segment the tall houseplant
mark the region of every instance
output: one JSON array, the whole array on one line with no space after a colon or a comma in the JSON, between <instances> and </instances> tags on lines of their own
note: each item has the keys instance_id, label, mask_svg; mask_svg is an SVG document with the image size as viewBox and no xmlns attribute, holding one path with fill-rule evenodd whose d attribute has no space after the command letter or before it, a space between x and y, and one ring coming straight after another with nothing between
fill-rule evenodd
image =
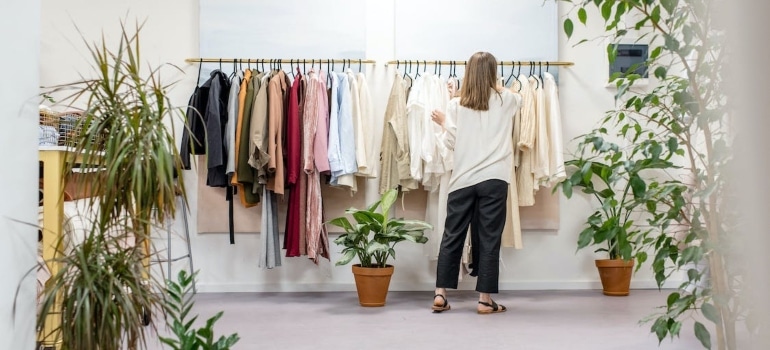
<instances>
[{"instance_id":1,"label":"tall houseplant","mask_svg":"<svg viewBox=\"0 0 770 350\"><path fill-rule=\"evenodd\" d=\"M680 196L684 189L678 181L657 182L655 174L656 170L677 168L670 160L678 149L674 144L664 147L654 140L645 140L626 150L615 143L605 140L604 129L600 128L579 137L578 154L576 158L565 163L574 172L559 184L566 198L571 198L575 188L580 188L582 192L596 199L598 209L586 220L586 227L580 234L578 240L578 250L593 245L603 246L594 252L605 252L609 259L597 259L597 263L605 295L628 295L631 276L631 268L636 260L637 271L648 258L645 246L653 242L654 226L637 223L640 218L640 208L661 212L672 196ZM667 206L669 218L677 216L679 207ZM638 135L632 139L638 142Z\"/></svg>"},{"instance_id":2,"label":"tall houseplant","mask_svg":"<svg viewBox=\"0 0 770 350\"><path fill-rule=\"evenodd\" d=\"M730 52L723 49L724 30L715 19L717 15L716 2L708 0L602 0L580 1L562 0L575 5L563 24L565 33L572 37L576 22L587 24L589 9L598 9L608 37L612 40L607 52L611 62L617 57L617 43L626 38L650 44L650 55L645 64L655 78L651 89L637 92L634 88L641 78L632 67L629 72L612 77L617 88L617 108L609 112L603 124L605 134L622 136L630 132L641 134L630 147L639 147L639 140L653 140L666 147L676 148L674 162L684 165L680 171L670 173L673 179L681 179L687 190L669 198L669 208L679 209L675 216L667 209L654 205L644 208L649 218L649 224L663 231L646 241L646 248L653 253L652 266L659 287L675 272L685 268L687 279L679 290L670 294L663 312L655 316L651 329L661 342L666 336L677 337L685 320L694 313L702 315L711 322L710 328L698 320L694 322L694 333L705 348L736 349L736 322L743 319L748 312L738 297L743 277L739 259L730 254L732 226L735 221L734 213L725 204L725 195L729 189L725 174L732 161L731 151L732 143L731 116L722 73L730 60ZM672 223L678 224L679 229L673 229ZM713 339L709 328L716 333Z\"/></svg>"},{"instance_id":3,"label":"tall houseplant","mask_svg":"<svg viewBox=\"0 0 770 350\"><path fill-rule=\"evenodd\" d=\"M87 45L93 61L94 77L51 89L48 94L70 93L62 101L70 108L85 106L81 118L70 122L74 132L69 134L70 158L64 164L65 181L69 180L74 168L80 164L97 169L97 180L89 182L90 177L75 177L76 186L89 189L94 196L86 200L86 207L96 212L83 242L68 249L62 249L53 262L61 267L50 279L44 291L37 324L41 330L47 318L60 312L62 323L53 333L44 335L60 341L63 349L90 350L131 349L144 348L146 335L142 319L159 310L162 300L156 292L165 286L149 275L150 234L153 224L161 224L175 216L178 196L186 200L184 183L175 179L182 172L173 132L174 118L179 110L172 108L158 69L143 71L139 54L139 24L131 35L123 25L116 51L109 49L106 39ZM135 240L135 245L126 244Z\"/></svg>"},{"instance_id":4,"label":"tall houseplant","mask_svg":"<svg viewBox=\"0 0 770 350\"><path fill-rule=\"evenodd\" d=\"M396 200L398 193L394 188L384 193L380 199L366 209L357 209L353 208L346 210L346 214L351 215L355 221L355 225L345 216L332 219L329 223L344 229L345 233L342 234L333 242L344 247L342 251L343 256L337 261L336 265L344 265L349 263L358 256L359 264L353 265L353 271L356 281L360 304L364 306L384 306L393 266L387 264L389 258L395 258L395 247L397 243L405 241L424 244L429 240L423 232L433 227L422 221L397 218L389 218L390 208Z\"/></svg>"}]
</instances>

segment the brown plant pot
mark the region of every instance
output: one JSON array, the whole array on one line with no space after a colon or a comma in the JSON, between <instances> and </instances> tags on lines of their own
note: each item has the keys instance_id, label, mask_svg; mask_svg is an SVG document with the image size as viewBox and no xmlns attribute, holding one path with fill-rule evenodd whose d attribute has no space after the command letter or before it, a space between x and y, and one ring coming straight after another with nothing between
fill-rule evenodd
<instances>
[{"instance_id":1,"label":"brown plant pot","mask_svg":"<svg viewBox=\"0 0 770 350\"><path fill-rule=\"evenodd\" d=\"M629 296L630 282L633 270L634 260L626 261L619 259L596 259L595 263L599 273L602 284L604 295L613 296Z\"/></svg>"},{"instance_id":2,"label":"brown plant pot","mask_svg":"<svg viewBox=\"0 0 770 350\"><path fill-rule=\"evenodd\" d=\"M360 264L354 264L352 268L356 284L360 305L366 307L377 307L384 306L386 301L389 285L394 269L393 265L387 265L383 268L374 267L370 268L361 267Z\"/></svg>"}]
</instances>

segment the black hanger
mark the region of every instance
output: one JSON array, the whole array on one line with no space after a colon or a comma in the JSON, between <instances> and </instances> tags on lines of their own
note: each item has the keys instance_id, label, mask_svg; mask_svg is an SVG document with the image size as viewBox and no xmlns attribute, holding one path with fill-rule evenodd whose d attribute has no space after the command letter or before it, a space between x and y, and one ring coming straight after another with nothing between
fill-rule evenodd
<instances>
[{"instance_id":1,"label":"black hanger","mask_svg":"<svg viewBox=\"0 0 770 350\"><path fill-rule=\"evenodd\" d=\"M543 61L539 62L539 76L541 81L543 81L543 75L542 62Z\"/></svg>"},{"instance_id":2,"label":"black hanger","mask_svg":"<svg viewBox=\"0 0 770 350\"><path fill-rule=\"evenodd\" d=\"M508 77L505 81L504 84L507 86L512 78L513 78L514 74L515 66L515 62L512 62L512 67L510 73ZM511 86L513 86L512 84Z\"/></svg>"},{"instance_id":3,"label":"black hanger","mask_svg":"<svg viewBox=\"0 0 770 350\"><path fill-rule=\"evenodd\" d=\"M233 70L231 74L229 75L228 80L232 80L236 75L237 71L237 60L235 59L233 59Z\"/></svg>"},{"instance_id":4,"label":"black hanger","mask_svg":"<svg viewBox=\"0 0 770 350\"><path fill-rule=\"evenodd\" d=\"M219 70L222 71L222 60L220 57L219 62Z\"/></svg>"},{"instance_id":5,"label":"black hanger","mask_svg":"<svg viewBox=\"0 0 770 350\"><path fill-rule=\"evenodd\" d=\"M503 81L503 84L506 84L504 78L505 80L504 73L504 68L503 61L500 61L500 81Z\"/></svg>"},{"instance_id":6,"label":"black hanger","mask_svg":"<svg viewBox=\"0 0 770 350\"><path fill-rule=\"evenodd\" d=\"M203 61L202 59L199 59L199 67L198 76L196 82L196 86L198 86L200 81L201 73L202 69Z\"/></svg>"},{"instance_id":7,"label":"black hanger","mask_svg":"<svg viewBox=\"0 0 770 350\"><path fill-rule=\"evenodd\" d=\"M361 73L362 69L362 59L359 59L359 73Z\"/></svg>"},{"instance_id":8,"label":"black hanger","mask_svg":"<svg viewBox=\"0 0 770 350\"><path fill-rule=\"evenodd\" d=\"M404 72L403 79L406 79L407 73L407 63L409 64L409 68L411 68L411 61L407 61L403 62L405 63L405 68Z\"/></svg>"},{"instance_id":9,"label":"black hanger","mask_svg":"<svg viewBox=\"0 0 770 350\"><path fill-rule=\"evenodd\" d=\"M420 70L419 61L416 61L416 65L417 65L416 69L416 73L414 79L416 79L420 77Z\"/></svg>"}]
</instances>

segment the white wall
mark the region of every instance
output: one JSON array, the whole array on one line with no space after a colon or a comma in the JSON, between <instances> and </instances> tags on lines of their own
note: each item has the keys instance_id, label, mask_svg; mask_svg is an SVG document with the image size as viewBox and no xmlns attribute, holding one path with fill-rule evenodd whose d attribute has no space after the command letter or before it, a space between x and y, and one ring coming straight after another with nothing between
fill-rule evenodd
<instances>
[{"instance_id":1,"label":"white wall","mask_svg":"<svg viewBox=\"0 0 770 350\"><path fill-rule=\"evenodd\" d=\"M41 84L48 85L67 82L77 78L77 72L87 73L88 65L78 35L71 23L64 20L70 16L89 40L97 40L102 30L111 34L118 29L118 20L128 12L129 20L148 18L142 36L142 53L144 58L154 64L169 62L183 67L187 74L171 93L174 103L184 105L193 88L198 66L184 64L186 57L198 57L198 1L119 1L97 2L82 0L45 0L43 10ZM272 270L258 270L256 264L257 234L237 234L235 245L229 245L225 234L195 234L195 217L190 222L192 226L192 244L196 267L200 270L199 285L202 291L295 291L354 290L349 266L334 267L327 263L316 266L304 258L283 259L283 266ZM576 239L585 217L591 213L590 202L578 197L568 201L563 198L561 208L561 229L557 232L525 232L523 237L525 249L517 251L505 249L502 254L504 266L501 270L500 285L502 289L546 289L599 288L598 276L593 265L594 255L589 249L575 253ZM613 92L605 88L607 73L605 49L601 44L587 43L575 48L560 33L559 40L560 60L575 62L575 66L560 71L561 104L563 115L564 139L568 140L591 129L603 115L604 111L613 107ZM369 0L367 4L366 33L367 38L366 57L380 62L368 71L378 120L376 125L381 125L390 83L388 69L381 63L394 58L394 0L384 1ZM429 290L434 284L435 263L424 259L420 245L400 245L392 285L392 290ZM575 35L592 37L601 34L603 28L598 21L591 21L593 25L585 30L578 24ZM649 288L654 286L652 275L642 270L635 278L632 286ZM193 214L195 216L196 198L194 171L186 175ZM368 182L366 197L369 202L377 198L376 180ZM175 240L173 256L181 253L182 243ZM466 279L460 287L472 289L475 284ZM476 50L467 43L469 55ZM566 8L560 8L560 15L565 14ZM332 244L333 252L340 250ZM299 32L296 40L303 40ZM443 58L438 51L435 58Z\"/></svg>"},{"instance_id":2,"label":"white wall","mask_svg":"<svg viewBox=\"0 0 770 350\"><path fill-rule=\"evenodd\" d=\"M0 45L3 49L0 59L0 66L4 68L3 82L0 86L0 155L4 165L0 169L0 275L4 279L0 285L0 349L33 349L35 340L35 275L27 273L35 266L37 249L37 231L34 226L37 221L37 125L38 83L40 2L36 0L14 2L3 2L0 6Z\"/></svg>"}]
</instances>

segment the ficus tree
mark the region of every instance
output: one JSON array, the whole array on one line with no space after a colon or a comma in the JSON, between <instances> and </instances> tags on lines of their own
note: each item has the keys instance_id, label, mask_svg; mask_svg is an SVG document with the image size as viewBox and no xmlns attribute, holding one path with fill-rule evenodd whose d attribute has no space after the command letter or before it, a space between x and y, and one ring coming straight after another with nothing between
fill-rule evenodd
<instances>
[{"instance_id":1,"label":"ficus tree","mask_svg":"<svg viewBox=\"0 0 770 350\"><path fill-rule=\"evenodd\" d=\"M590 135L625 139L631 152L647 150L652 142L674 152L671 166L661 171L672 182L687 189L678 193L670 193L656 202L636 207L647 220L635 224L648 226L643 248L650 252L650 261L658 286L662 287L674 274L687 276L678 290L670 293L662 312L651 317L651 329L660 341L669 336L673 338L679 335L685 320L695 315L693 332L705 348L736 349L736 324L746 324L751 332L756 332L759 326L751 322L750 310L742 303L739 293L745 276L740 258L735 255L734 225L738 215L728 204L731 184L725 179L732 161L731 150L734 138L730 102L726 94L724 69L729 60L730 51L724 49L725 30L715 19L721 2L714 0L560 0L573 6L563 23L565 34L572 39L576 27L598 19L605 27L605 34L599 38L581 38L577 44L596 39L608 41L607 54L611 63L617 56L619 42L631 42L649 44L649 56L640 71L633 67L610 78L617 88L616 106ZM638 89L642 69L653 75L647 88Z\"/></svg>"}]
</instances>

